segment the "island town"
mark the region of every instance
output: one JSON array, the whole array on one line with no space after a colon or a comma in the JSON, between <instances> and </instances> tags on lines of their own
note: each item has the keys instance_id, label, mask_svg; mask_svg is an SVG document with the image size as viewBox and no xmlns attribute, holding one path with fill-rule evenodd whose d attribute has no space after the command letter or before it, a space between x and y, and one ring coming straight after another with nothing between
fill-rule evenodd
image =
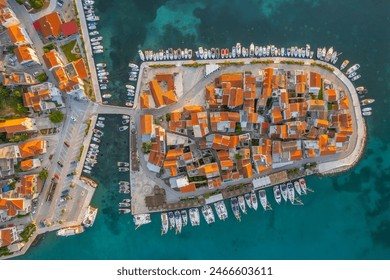
<instances>
[{"instance_id":1,"label":"island town","mask_svg":"<svg viewBox=\"0 0 390 280\"><path fill-rule=\"evenodd\" d=\"M121 137L128 137L130 162L118 162L118 171L128 174L128 180L119 182L119 192L124 194L118 214L132 214L136 228L151 221L151 213L160 213L163 235L173 228L178 234L187 223L196 226L201 224L201 214L207 224L215 222L214 210L221 221L228 218L228 207L239 221L249 208L257 210L258 200L265 211L280 203L304 205L300 197L313 191L314 186L307 186L305 177L314 174L326 175L344 171L354 166L362 155L366 139L365 116L371 115L371 108L365 106L375 100L364 99L368 91L362 86L355 87L352 83L360 77L356 72L361 66L345 67L350 61L344 61L339 69L335 65L338 55L333 49L319 48L315 59L310 47L277 48L273 46L258 47L252 43L247 49L239 43L230 49L198 49L193 56L191 50L139 51L139 60L129 62L129 83L124 86L129 95L123 106L111 106L108 77L105 62L98 62L103 51L96 27L99 19L93 12L93 1L50 1L49 6L41 10L11 1L0 1L0 19L3 31L0 40L3 47L1 76L0 131L0 258L8 258L23 254L39 236L54 230L60 236L77 235L93 225L98 210L90 205L94 192L99 186L93 179L94 166L98 164L99 146L104 139L105 114L122 115Z\"/></svg>"}]
</instances>

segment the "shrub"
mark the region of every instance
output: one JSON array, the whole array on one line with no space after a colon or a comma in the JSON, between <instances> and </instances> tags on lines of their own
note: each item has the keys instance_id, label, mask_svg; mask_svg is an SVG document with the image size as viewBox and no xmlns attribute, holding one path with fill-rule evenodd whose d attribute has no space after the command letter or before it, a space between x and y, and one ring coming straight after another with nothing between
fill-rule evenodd
<instances>
[{"instance_id":1,"label":"shrub","mask_svg":"<svg viewBox=\"0 0 390 280\"><path fill-rule=\"evenodd\" d=\"M56 110L58 111L55 111L49 114L49 118L51 122L56 123L60 123L62 122L64 118L64 114L60 111Z\"/></svg>"},{"instance_id":2,"label":"shrub","mask_svg":"<svg viewBox=\"0 0 390 280\"><path fill-rule=\"evenodd\" d=\"M38 176L39 179L43 181L44 180L49 176L47 175L49 175L47 170L43 169L44 170L41 170Z\"/></svg>"},{"instance_id":3,"label":"shrub","mask_svg":"<svg viewBox=\"0 0 390 280\"><path fill-rule=\"evenodd\" d=\"M47 81L48 77L47 77L46 73L42 73L37 75L37 80L42 83L46 81Z\"/></svg>"}]
</instances>

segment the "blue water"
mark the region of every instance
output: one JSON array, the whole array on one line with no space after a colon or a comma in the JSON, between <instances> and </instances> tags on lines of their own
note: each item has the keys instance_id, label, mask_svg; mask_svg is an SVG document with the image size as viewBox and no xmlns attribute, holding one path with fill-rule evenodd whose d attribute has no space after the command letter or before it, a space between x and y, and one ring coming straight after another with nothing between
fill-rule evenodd
<instances>
[{"instance_id":1,"label":"blue water","mask_svg":"<svg viewBox=\"0 0 390 280\"><path fill-rule=\"evenodd\" d=\"M390 164L389 129L390 57L390 18L388 14L390 1L355 0L333 1L286 0L210 1L170 1L116 0L114 5L111 1L96 0L97 13L101 18L99 29L104 36L105 54L96 58L98 62L103 61L107 62L113 86L110 90L113 95L113 104L123 104L125 94L124 85L127 81L127 65L129 61L136 61L138 48L154 49L172 47L229 47L238 41L247 46L253 41L257 44L272 44L283 46L311 44L313 49L319 46L332 46L343 53L339 60L349 59L352 63L360 63L362 77L356 85L365 85L369 90L369 95L378 101L372 105L374 113L367 121L368 131L368 144L362 159L356 167L343 174L331 177L308 177L308 185L316 191L303 199L305 206L273 205L274 211L249 211L240 224L232 216L226 221L208 225L202 220L201 226L196 228L186 227L178 237L171 232L166 236L160 237L160 220L158 215L152 215L153 223L135 230L130 216L117 214L117 203L123 198L117 192L117 181L124 178L118 176L115 164L117 160L125 160L123 151L128 144L126 135L118 132L119 117L107 117L114 125L104 137L103 144L107 148L102 151L107 160L101 160L92 175L100 184L91 203L100 209L94 226L81 235L58 239L54 233L48 234L38 247L30 249L21 259L390 259Z\"/></svg>"}]
</instances>

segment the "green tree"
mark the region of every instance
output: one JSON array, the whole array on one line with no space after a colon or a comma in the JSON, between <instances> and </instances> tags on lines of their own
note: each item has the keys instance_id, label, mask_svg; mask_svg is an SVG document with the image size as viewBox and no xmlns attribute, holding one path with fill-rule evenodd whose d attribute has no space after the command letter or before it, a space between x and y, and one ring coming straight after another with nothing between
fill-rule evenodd
<instances>
[{"instance_id":1,"label":"green tree","mask_svg":"<svg viewBox=\"0 0 390 280\"><path fill-rule=\"evenodd\" d=\"M56 123L60 123L62 122L64 118L64 114L60 111L56 110L58 111L51 112L49 115L49 118L51 122Z\"/></svg>"},{"instance_id":2,"label":"green tree","mask_svg":"<svg viewBox=\"0 0 390 280\"><path fill-rule=\"evenodd\" d=\"M39 9L43 7L45 0L28 0L28 1L33 8L35 9Z\"/></svg>"},{"instance_id":3,"label":"green tree","mask_svg":"<svg viewBox=\"0 0 390 280\"><path fill-rule=\"evenodd\" d=\"M29 138L27 134L20 134L22 135L17 135L13 137L8 140L10 142L21 142L25 141Z\"/></svg>"},{"instance_id":4,"label":"green tree","mask_svg":"<svg viewBox=\"0 0 390 280\"><path fill-rule=\"evenodd\" d=\"M38 176L39 179L41 180L45 180L48 176L49 175L47 170L43 169L44 170L41 170Z\"/></svg>"},{"instance_id":5,"label":"green tree","mask_svg":"<svg viewBox=\"0 0 390 280\"><path fill-rule=\"evenodd\" d=\"M37 75L37 80L42 83L46 81L47 81L48 77L47 77L46 73L41 73Z\"/></svg>"},{"instance_id":6,"label":"green tree","mask_svg":"<svg viewBox=\"0 0 390 280\"><path fill-rule=\"evenodd\" d=\"M170 113L167 113L166 116L166 120L168 123L171 119L171 117Z\"/></svg>"}]
</instances>

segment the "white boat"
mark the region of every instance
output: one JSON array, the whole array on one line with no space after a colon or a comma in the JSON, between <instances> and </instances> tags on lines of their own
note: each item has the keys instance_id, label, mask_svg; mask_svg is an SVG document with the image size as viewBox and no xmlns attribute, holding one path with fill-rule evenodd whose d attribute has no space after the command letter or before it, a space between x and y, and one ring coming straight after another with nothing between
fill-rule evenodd
<instances>
[{"instance_id":1,"label":"white boat","mask_svg":"<svg viewBox=\"0 0 390 280\"><path fill-rule=\"evenodd\" d=\"M307 188L306 183L304 178L300 178L299 181L300 187L303 193L306 194L307 194Z\"/></svg>"},{"instance_id":2,"label":"white boat","mask_svg":"<svg viewBox=\"0 0 390 280\"><path fill-rule=\"evenodd\" d=\"M362 106L370 104L376 101L374 100L376 99L364 99L361 101L361 105L364 105Z\"/></svg>"},{"instance_id":3,"label":"white boat","mask_svg":"<svg viewBox=\"0 0 390 280\"><path fill-rule=\"evenodd\" d=\"M262 206L265 209L263 210L267 210L267 202L266 191L262 189L263 190L259 190L259 196L260 202Z\"/></svg>"},{"instance_id":4,"label":"white boat","mask_svg":"<svg viewBox=\"0 0 390 280\"><path fill-rule=\"evenodd\" d=\"M99 54L105 52L101 49L97 50L93 50L94 55L95 54Z\"/></svg>"},{"instance_id":5,"label":"white boat","mask_svg":"<svg viewBox=\"0 0 390 280\"><path fill-rule=\"evenodd\" d=\"M223 221L228 218L228 213L225 205L222 199L221 201L215 202L214 205L215 208L217 213L218 218Z\"/></svg>"},{"instance_id":6,"label":"white boat","mask_svg":"<svg viewBox=\"0 0 390 280\"><path fill-rule=\"evenodd\" d=\"M102 128L103 128L106 126L102 123L98 123L100 122L96 123L96 126Z\"/></svg>"},{"instance_id":7,"label":"white boat","mask_svg":"<svg viewBox=\"0 0 390 280\"><path fill-rule=\"evenodd\" d=\"M163 212L164 213L161 213L162 228L161 229L161 235L163 235L167 233L169 228L169 224L168 217L167 213Z\"/></svg>"},{"instance_id":8,"label":"white boat","mask_svg":"<svg viewBox=\"0 0 390 280\"><path fill-rule=\"evenodd\" d=\"M189 209L189 211L190 221L192 226L196 226L200 225L200 218L199 209L197 208L193 208Z\"/></svg>"},{"instance_id":9,"label":"white boat","mask_svg":"<svg viewBox=\"0 0 390 280\"><path fill-rule=\"evenodd\" d=\"M287 202L288 198L288 192L286 184L282 183L280 187L282 196L285 201Z\"/></svg>"},{"instance_id":10,"label":"white boat","mask_svg":"<svg viewBox=\"0 0 390 280\"><path fill-rule=\"evenodd\" d=\"M97 28L96 25L91 25L87 27L89 28L87 29L91 30L95 30Z\"/></svg>"},{"instance_id":11,"label":"white boat","mask_svg":"<svg viewBox=\"0 0 390 280\"><path fill-rule=\"evenodd\" d=\"M214 223L215 221L215 217L211 207L207 204L202 207L202 213L207 224Z\"/></svg>"},{"instance_id":12,"label":"white boat","mask_svg":"<svg viewBox=\"0 0 390 280\"><path fill-rule=\"evenodd\" d=\"M300 195L302 194L299 182L297 181L294 182L294 187L297 193Z\"/></svg>"},{"instance_id":13,"label":"white boat","mask_svg":"<svg viewBox=\"0 0 390 280\"><path fill-rule=\"evenodd\" d=\"M129 170L129 168L127 167L119 167L118 170L120 172L128 172Z\"/></svg>"},{"instance_id":14,"label":"white boat","mask_svg":"<svg viewBox=\"0 0 390 280\"><path fill-rule=\"evenodd\" d=\"M126 85L126 88L131 90L135 90L135 87L132 85Z\"/></svg>"},{"instance_id":15,"label":"white boat","mask_svg":"<svg viewBox=\"0 0 390 280\"><path fill-rule=\"evenodd\" d=\"M105 117L98 117L98 120L104 121L105 119Z\"/></svg>"},{"instance_id":16,"label":"white boat","mask_svg":"<svg viewBox=\"0 0 390 280\"><path fill-rule=\"evenodd\" d=\"M349 63L349 60L344 60L340 67L340 70L344 70Z\"/></svg>"},{"instance_id":17,"label":"white boat","mask_svg":"<svg viewBox=\"0 0 390 280\"><path fill-rule=\"evenodd\" d=\"M131 121L129 120L122 120L122 125L125 125L129 123Z\"/></svg>"},{"instance_id":18,"label":"white boat","mask_svg":"<svg viewBox=\"0 0 390 280\"><path fill-rule=\"evenodd\" d=\"M100 42L95 42L91 43L92 46L96 46L100 45Z\"/></svg>"},{"instance_id":19,"label":"white boat","mask_svg":"<svg viewBox=\"0 0 390 280\"><path fill-rule=\"evenodd\" d=\"M128 67L133 68L139 68L139 66L138 65L133 63L129 63L128 66Z\"/></svg>"},{"instance_id":20,"label":"white boat","mask_svg":"<svg viewBox=\"0 0 390 280\"><path fill-rule=\"evenodd\" d=\"M240 45L239 41L236 45L236 51L237 57L240 57L242 53L241 43Z\"/></svg>"},{"instance_id":21,"label":"white boat","mask_svg":"<svg viewBox=\"0 0 390 280\"><path fill-rule=\"evenodd\" d=\"M94 36L99 34L99 32L97 31L93 31L89 33L89 35Z\"/></svg>"},{"instance_id":22,"label":"white boat","mask_svg":"<svg viewBox=\"0 0 390 280\"><path fill-rule=\"evenodd\" d=\"M100 139L96 137L92 137L92 140L98 143L100 143ZM91 143L91 145L92 145L92 144Z\"/></svg>"},{"instance_id":23,"label":"white boat","mask_svg":"<svg viewBox=\"0 0 390 280\"><path fill-rule=\"evenodd\" d=\"M256 194L252 189L251 196L251 203L254 210L257 210L258 206L258 202Z\"/></svg>"},{"instance_id":24,"label":"white boat","mask_svg":"<svg viewBox=\"0 0 390 280\"><path fill-rule=\"evenodd\" d=\"M355 64L346 71L346 75L348 75L352 73L353 72L354 72L360 68L360 65L359 64Z\"/></svg>"},{"instance_id":25,"label":"white boat","mask_svg":"<svg viewBox=\"0 0 390 280\"><path fill-rule=\"evenodd\" d=\"M368 112L363 112L362 115L365 116L371 116L372 115L372 111L366 111Z\"/></svg>"},{"instance_id":26,"label":"white boat","mask_svg":"<svg viewBox=\"0 0 390 280\"><path fill-rule=\"evenodd\" d=\"M92 227L96 218L97 213L98 209L90 206L88 206L88 208L83 220L83 222L82 222L85 227Z\"/></svg>"},{"instance_id":27,"label":"white boat","mask_svg":"<svg viewBox=\"0 0 390 280\"><path fill-rule=\"evenodd\" d=\"M319 59L324 60L327 52L326 50L327 50L325 46L322 50L321 57L321 58Z\"/></svg>"},{"instance_id":28,"label":"white boat","mask_svg":"<svg viewBox=\"0 0 390 280\"><path fill-rule=\"evenodd\" d=\"M65 236L65 237L74 235L79 234L84 232L84 227L80 225L78 226L72 226L60 229L56 233L57 236Z\"/></svg>"},{"instance_id":29,"label":"white boat","mask_svg":"<svg viewBox=\"0 0 390 280\"><path fill-rule=\"evenodd\" d=\"M89 21L99 21L100 20L99 16L89 16L91 17L87 17L86 20Z\"/></svg>"},{"instance_id":30,"label":"white boat","mask_svg":"<svg viewBox=\"0 0 390 280\"><path fill-rule=\"evenodd\" d=\"M361 77L360 73L359 75L357 75L351 78L351 81L355 81L359 79Z\"/></svg>"},{"instance_id":31,"label":"white boat","mask_svg":"<svg viewBox=\"0 0 390 280\"><path fill-rule=\"evenodd\" d=\"M128 129L130 127L126 126L121 126L119 129L119 131L124 131Z\"/></svg>"},{"instance_id":32,"label":"white boat","mask_svg":"<svg viewBox=\"0 0 390 280\"><path fill-rule=\"evenodd\" d=\"M105 63L99 63L95 65L98 67L104 67L102 68L106 67L106 64Z\"/></svg>"},{"instance_id":33,"label":"white boat","mask_svg":"<svg viewBox=\"0 0 390 280\"><path fill-rule=\"evenodd\" d=\"M95 148L93 149L98 149L99 147L99 145L93 143L89 145L91 146L89 147Z\"/></svg>"},{"instance_id":34,"label":"white boat","mask_svg":"<svg viewBox=\"0 0 390 280\"><path fill-rule=\"evenodd\" d=\"M278 185L277 185L273 187L274 197L276 202L279 204L281 203L281 193L280 189Z\"/></svg>"},{"instance_id":35,"label":"white boat","mask_svg":"<svg viewBox=\"0 0 390 280\"><path fill-rule=\"evenodd\" d=\"M122 119L130 119L130 116L126 115L122 115Z\"/></svg>"},{"instance_id":36,"label":"white boat","mask_svg":"<svg viewBox=\"0 0 390 280\"><path fill-rule=\"evenodd\" d=\"M102 40L104 38L101 36L97 37L95 37L90 39L91 42L97 42Z\"/></svg>"},{"instance_id":37,"label":"white boat","mask_svg":"<svg viewBox=\"0 0 390 280\"><path fill-rule=\"evenodd\" d=\"M180 235L182 228L182 221L180 211L176 210L174 214L175 219L176 233L177 234L179 233Z\"/></svg>"},{"instance_id":38,"label":"white boat","mask_svg":"<svg viewBox=\"0 0 390 280\"><path fill-rule=\"evenodd\" d=\"M349 74L348 77L349 78L351 79L352 78L357 75L357 72L353 72Z\"/></svg>"},{"instance_id":39,"label":"white boat","mask_svg":"<svg viewBox=\"0 0 390 280\"><path fill-rule=\"evenodd\" d=\"M123 186L129 186L130 184L130 182L126 181L120 181L119 180L118 185Z\"/></svg>"},{"instance_id":40,"label":"white boat","mask_svg":"<svg viewBox=\"0 0 390 280\"><path fill-rule=\"evenodd\" d=\"M147 224L151 222L151 219L150 214L138 214L140 215L135 215L133 216L133 220L136 226L136 229L142 225Z\"/></svg>"},{"instance_id":41,"label":"white boat","mask_svg":"<svg viewBox=\"0 0 390 280\"><path fill-rule=\"evenodd\" d=\"M251 208L252 208L251 198L249 193L246 193L244 196L244 198L248 207Z\"/></svg>"},{"instance_id":42,"label":"white boat","mask_svg":"<svg viewBox=\"0 0 390 280\"><path fill-rule=\"evenodd\" d=\"M365 107L367 108L364 108L363 107L362 112L367 112L372 111L372 107Z\"/></svg>"},{"instance_id":43,"label":"white boat","mask_svg":"<svg viewBox=\"0 0 390 280\"><path fill-rule=\"evenodd\" d=\"M112 97L112 95L110 94L103 94L102 97L108 99Z\"/></svg>"},{"instance_id":44,"label":"white boat","mask_svg":"<svg viewBox=\"0 0 390 280\"><path fill-rule=\"evenodd\" d=\"M138 53L141 60L144 61L145 60L145 56L143 52L141 51L143 50L138 50Z\"/></svg>"},{"instance_id":45,"label":"white boat","mask_svg":"<svg viewBox=\"0 0 390 280\"><path fill-rule=\"evenodd\" d=\"M333 47L330 47L327 52L325 56L325 61L328 62L330 61L333 53Z\"/></svg>"},{"instance_id":46,"label":"white boat","mask_svg":"<svg viewBox=\"0 0 390 280\"><path fill-rule=\"evenodd\" d=\"M87 169L83 169L83 172L89 174L91 174L91 171Z\"/></svg>"},{"instance_id":47,"label":"white boat","mask_svg":"<svg viewBox=\"0 0 390 280\"><path fill-rule=\"evenodd\" d=\"M231 197L231 207L233 212L235 216L238 221L241 221L241 218L239 209L239 205L237 197L233 197L232 199Z\"/></svg>"},{"instance_id":48,"label":"white boat","mask_svg":"<svg viewBox=\"0 0 390 280\"><path fill-rule=\"evenodd\" d=\"M129 163L127 162L117 162L117 166L119 167L123 166L128 167L129 165ZM129 184L129 182L125 181L119 181L121 182L125 182Z\"/></svg>"},{"instance_id":49,"label":"white boat","mask_svg":"<svg viewBox=\"0 0 390 280\"><path fill-rule=\"evenodd\" d=\"M244 197L241 195L242 196L238 196L238 200L239 206L241 210L244 214L247 214L246 210L245 201Z\"/></svg>"},{"instance_id":50,"label":"white boat","mask_svg":"<svg viewBox=\"0 0 390 280\"><path fill-rule=\"evenodd\" d=\"M87 165L84 165L83 169L84 168L88 170L92 170L92 167Z\"/></svg>"},{"instance_id":51,"label":"white boat","mask_svg":"<svg viewBox=\"0 0 390 280\"><path fill-rule=\"evenodd\" d=\"M253 41L250 45L249 50L249 56L252 57L255 55L255 47Z\"/></svg>"},{"instance_id":52,"label":"white boat","mask_svg":"<svg viewBox=\"0 0 390 280\"><path fill-rule=\"evenodd\" d=\"M168 217L170 226L170 230L171 229L175 228L175 219L174 214L171 210L169 213L168 211Z\"/></svg>"},{"instance_id":53,"label":"white boat","mask_svg":"<svg viewBox=\"0 0 390 280\"><path fill-rule=\"evenodd\" d=\"M183 227L187 225L188 223L188 217L187 213L185 209L181 210L181 215L183 223Z\"/></svg>"},{"instance_id":54,"label":"white boat","mask_svg":"<svg viewBox=\"0 0 390 280\"><path fill-rule=\"evenodd\" d=\"M368 91L364 86L360 86L356 88L357 93L360 94L364 94L368 93Z\"/></svg>"},{"instance_id":55,"label":"white boat","mask_svg":"<svg viewBox=\"0 0 390 280\"><path fill-rule=\"evenodd\" d=\"M289 183L287 183L288 198L292 204L294 204L295 198L295 193L293 185L290 181Z\"/></svg>"},{"instance_id":56,"label":"white boat","mask_svg":"<svg viewBox=\"0 0 390 280\"><path fill-rule=\"evenodd\" d=\"M128 208L119 208L118 211L119 214L130 214L131 212L132 211Z\"/></svg>"},{"instance_id":57,"label":"white boat","mask_svg":"<svg viewBox=\"0 0 390 280\"><path fill-rule=\"evenodd\" d=\"M131 199L123 199L122 202L127 203L131 203Z\"/></svg>"},{"instance_id":58,"label":"white boat","mask_svg":"<svg viewBox=\"0 0 390 280\"><path fill-rule=\"evenodd\" d=\"M105 47L98 45L100 46L93 46L92 49L95 50L103 50L104 48Z\"/></svg>"},{"instance_id":59,"label":"white boat","mask_svg":"<svg viewBox=\"0 0 390 280\"><path fill-rule=\"evenodd\" d=\"M118 205L120 207L130 207L131 205L131 203L125 202L119 202Z\"/></svg>"}]
</instances>

